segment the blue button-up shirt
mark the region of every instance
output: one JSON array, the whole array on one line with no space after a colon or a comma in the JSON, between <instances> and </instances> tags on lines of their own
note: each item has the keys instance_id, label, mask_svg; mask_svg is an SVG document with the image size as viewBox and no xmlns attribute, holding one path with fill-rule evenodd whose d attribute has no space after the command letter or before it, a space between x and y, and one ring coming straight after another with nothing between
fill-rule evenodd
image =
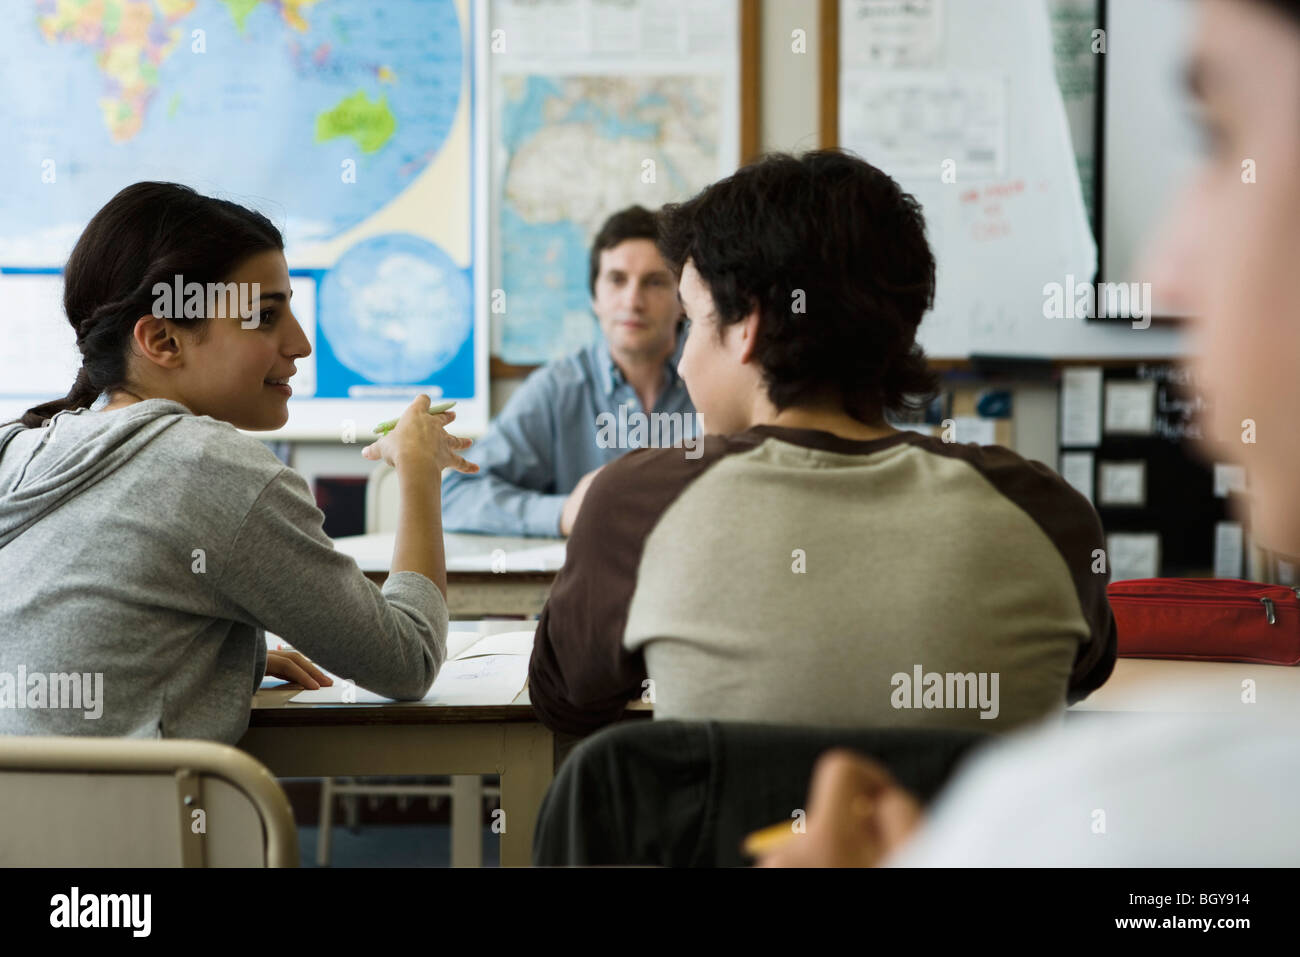
<instances>
[{"instance_id":1,"label":"blue button-up shirt","mask_svg":"<svg viewBox=\"0 0 1300 957\"><path fill-rule=\"evenodd\" d=\"M680 328L674 353L666 360L652 426L635 391L613 361L603 337L585 349L537 369L517 388L485 434L464 455L481 468L477 474L447 473L442 486L444 529L506 535L557 536L564 503L582 476L640 445L668 445L696 436L696 416L684 384L675 370L685 341L685 328ZM647 425L635 429L639 418Z\"/></svg>"}]
</instances>

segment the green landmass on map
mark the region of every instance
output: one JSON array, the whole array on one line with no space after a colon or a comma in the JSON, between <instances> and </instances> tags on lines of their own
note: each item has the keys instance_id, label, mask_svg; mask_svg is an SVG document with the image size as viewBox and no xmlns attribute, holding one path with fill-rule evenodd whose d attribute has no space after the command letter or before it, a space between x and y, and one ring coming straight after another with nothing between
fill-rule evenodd
<instances>
[{"instance_id":1,"label":"green landmass on map","mask_svg":"<svg viewBox=\"0 0 1300 957\"><path fill-rule=\"evenodd\" d=\"M111 5L104 9L103 14L102 26L104 35L110 37L115 35L118 31L121 21L122 9L117 5Z\"/></svg>"},{"instance_id":2,"label":"green landmass on map","mask_svg":"<svg viewBox=\"0 0 1300 957\"><path fill-rule=\"evenodd\" d=\"M372 103L364 91L359 91L337 103L335 107L318 115L316 121L315 142L320 143L342 136L351 136L364 153L374 153L383 147L392 137L396 129L396 120L383 96Z\"/></svg>"},{"instance_id":3,"label":"green landmass on map","mask_svg":"<svg viewBox=\"0 0 1300 957\"><path fill-rule=\"evenodd\" d=\"M239 30L243 31L248 16L263 0L220 0L227 7Z\"/></svg>"}]
</instances>

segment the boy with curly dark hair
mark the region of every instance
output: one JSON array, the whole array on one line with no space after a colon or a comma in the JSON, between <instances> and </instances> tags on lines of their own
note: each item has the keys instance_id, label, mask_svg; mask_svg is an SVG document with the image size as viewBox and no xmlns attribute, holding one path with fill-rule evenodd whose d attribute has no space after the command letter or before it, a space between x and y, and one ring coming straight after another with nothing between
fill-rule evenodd
<instances>
[{"instance_id":1,"label":"boy with curly dark hair","mask_svg":"<svg viewBox=\"0 0 1300 957\"><path fill-rule=\"evenodd\" d=\"M592 484L569 541L567 559L539 623L530 672L530 699L543 721L557 730L583 734L617 717L632 697L653 701L656 717L776 722L789 725L941 727L999 731L1057 712L1106 681L1116 656L1115 630L1098 565L1103 533L1093 508L1050 469L1003 448L955 444L889 426L885 414L922 400L935 384L914 336L934 296L935 266L918 203L885 174L856 156L835 150L766 157L663 212L659 247L680 273L679 294L691 325L678 369L708 432L700 449L638 450L605 467Z\"/></svg>"}]
</instances>

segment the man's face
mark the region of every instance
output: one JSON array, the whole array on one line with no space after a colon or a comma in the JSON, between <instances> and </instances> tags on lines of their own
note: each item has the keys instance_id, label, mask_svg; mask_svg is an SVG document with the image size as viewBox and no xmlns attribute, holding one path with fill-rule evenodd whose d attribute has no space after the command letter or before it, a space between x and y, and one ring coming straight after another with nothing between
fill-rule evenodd
<instances>
[{"instance_id":1,"label":"man's face","mask_svg":"<svg viewBox=\"0 0 1300 957\"><path fill-rule=\"evenodd\" d=\"M601 252L599 269L593 297L593 308L611 353L615 359L664 359L671 353L675 345L675 332L681 313L672 272L660 255L654 242L648 239L629 239Z\"/></svg>"},{"instance_id":2,"label":"man's face","mask_svg":"<svg viewBox=\"0 0 1300 957\"><path fill-rule=\"evenodd\" d=\"M1300 192L1300 28L1262 4L1245 0L1202 0L1190 62L1193 87L1211 143L1205 160L1175 205L1151 264L1154 280L1192 320L1192 365L1213 409L1213 419L1207 423L1213 455L1246 465L1252 489L1255 537L1261 546L1300 556L1300 442L1296 434L1300 413Z\"/></svg>"},{"instance_id":3,"label":"man's face","mask_svg":"<svg viewBox=\"0 0 1300 957\"><path fill-rule=\"evenodd\" d=\"M755 364L746 361L743 334L744 321L723 326L719 335L719 323L712 294L689 258L682 269L679 287L680 298L690 325L678 368L696 410L702 417L705 432L716 434L731 434L748 428L752 417L754 396L759 380Z\"/></svg>"}]
</instances>

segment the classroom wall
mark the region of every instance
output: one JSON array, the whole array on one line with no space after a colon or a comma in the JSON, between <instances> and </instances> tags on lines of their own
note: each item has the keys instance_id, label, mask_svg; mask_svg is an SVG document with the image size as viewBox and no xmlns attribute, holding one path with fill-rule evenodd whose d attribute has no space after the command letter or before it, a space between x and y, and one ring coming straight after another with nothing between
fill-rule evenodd
<instances>
[{"instance_id":1,"label":"classroom wall","mask_svg":"<svg viewBox=\"0 0 1300 957\"><path fill-rule=\"evenodd\" d=\"M818 17L819 4L807 0L766 0L762 5L762 54L760 60L761 93L760 102L760 144L762 149L799 152L819 146L820 133L818 121L819 93L818 83L821 42ZM805 30L807 53L792 53L792 32L797 29Z\"/></svg>"},{"instance_id":2,"label":"classroom wall","mask_svg":"<svg viewBox=\"0 0 1300 957\"><path fill-rule=\"evenodd\" d=\"M818 94L817 74L818 4L810 0L762 0L762 80L760 144L763 150L801 150L816 147L818 140L817 116ZM317 475L342 476L369 475L374 465L360 458L360 443L350 447L337 442L304 441L292 443L289 463L312 483ZM490 413L495 417L521 380L503 380L490 383ZM807 54L793 54L790 48L791 31L797 28L807 31Z\"/></svg>"},{"instance_id":3,"label":"classroom wall","mask_svg":"<svg viewBox=\"0 0 1300 957\"><path fill-rule=\"evenodd\" d=\"M797 152L818 147L820 33L817 4L811 0L763 0L761 7L761 77L760 146L764 151L777 150ZM1021 455L1057 467L1057 389L1043 383L1000 385L1013 391L1014 428L1012 446ZM316 475L343 476L368 475L375 466L360 458L361 443L350 447L337 442L294 442L289 463L312 483ZM521 380L492 381L490 393L491 415L497 415ZM792 31L805 30L807 53L792 52Z\"/></svg>"}]
</instances>

